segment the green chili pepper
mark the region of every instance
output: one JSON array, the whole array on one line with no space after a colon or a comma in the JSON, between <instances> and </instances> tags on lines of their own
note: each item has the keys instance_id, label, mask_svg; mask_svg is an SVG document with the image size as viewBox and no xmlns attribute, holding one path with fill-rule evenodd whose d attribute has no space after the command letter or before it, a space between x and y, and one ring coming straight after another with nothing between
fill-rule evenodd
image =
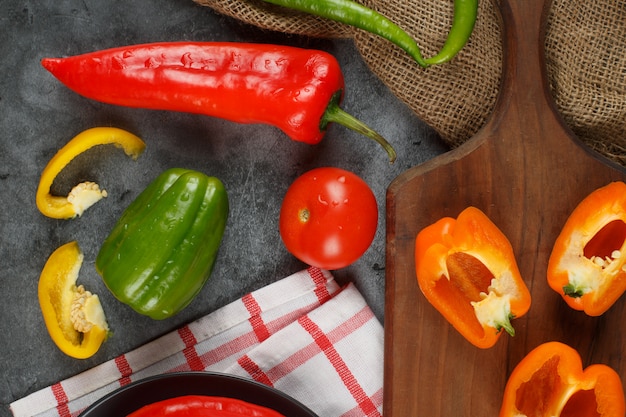
<instances>
[{"instance_id":1,"label":"green chili pepper","mask_svg":"<svg viewBox=\"0 0 626 417\"><path fill-rule=\"evenodd\" d=\"M423 57L419 47L412 37L389 19L372 9L366 7L352 0L263 0L267 2L311 14L359 28L382 37L397 45L409 54L422 67L428 66Z\"/></svg>"},{"instance_id":2,"label":"green chili pepper","mask_svg":"<svg viewBox=\"0 0 626 417\"><path fill-rule=\"evenodd\" d=\"M477 18L478 8L478 0L455 0L454 7L454 13L452 25L444 45L438 54L424 60L428 65L432 65L444 63L450 61L465 45L468 41L472 33Z\"/></svg>"},{"instance_id":3,"label":"green chili pepper","mask_svg":"<svg viewBox=\"0 0 626 417\"><path fill-rule=\"evenodd\" d=\"M164 319L172 316L189 304L202 288L211 274L224 231L229 209L227 194L221 180L192 170L176 168L166 171L156 178L126 209L102 245L96 259L96 268L106 285L116 298L140 313L155 319Z\"/></svg>"}]
</instances>

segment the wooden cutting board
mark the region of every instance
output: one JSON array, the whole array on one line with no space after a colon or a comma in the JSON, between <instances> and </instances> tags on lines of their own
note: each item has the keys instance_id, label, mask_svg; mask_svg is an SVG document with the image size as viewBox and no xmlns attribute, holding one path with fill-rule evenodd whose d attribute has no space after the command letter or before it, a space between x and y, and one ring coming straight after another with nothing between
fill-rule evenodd
<instances>
[{"instance_id":1,"label":"wooden cutting board","mask_svg":"<svg viewBox=\"0 0 626 417\"><path fill-rule=\"evenodd\" d=\"M591 191L613 180L625 180L626 171L587 150L565 126L555 110L548 88L543 55L544 12L550 5L543 0L499 0L503 23L504 74L499 100L489 121L473 138L460 147L404 172L390 185L387 195L387 263L386 272L384 417L493 417L498 415L506 382L511 371L528 352L541 343L553 340L562 341L577 349L586 365L604 362L617 370L626 385L626 294L602 317L589 317L568 307L558 294L549 288L546 279L546 267L554 241L570 212ZM465 341L426 300L418 288L414 267L414 238L421 229L444 216L455 217L470 204L483 210L511 241L522 274L532 294L532 305L528 314L512 322L517 332L513 339L505 333L493 349L479 349Z\"/></svg>"}]
</instances>

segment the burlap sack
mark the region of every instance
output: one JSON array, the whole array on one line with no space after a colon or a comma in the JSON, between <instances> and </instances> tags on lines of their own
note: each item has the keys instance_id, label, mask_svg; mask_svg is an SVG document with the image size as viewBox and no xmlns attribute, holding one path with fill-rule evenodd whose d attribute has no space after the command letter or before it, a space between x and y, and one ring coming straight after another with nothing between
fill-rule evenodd
<instances>
[{"instance_id":1,"label":"burlap sack","mask_svg":"<svg viewBox=\"0 0 626 417\"><path fill-rule=\"evenodd\" d=\"M354 38L358 49L369 66L388 87L416 113L418 117L436 130L445 142L454 147L468 139L483 125L495 106L502 73L502 56L500 20L491 1L480 1L478 19L469 42L453 60L443 65L422 69L403 51L381 38L359 30L354 32ZM453 17L453 1L365 0L365 4L387 16L392 16L395 22L413 36L421 47L424 56L432 56L436 54L446 39Z\"/></svg>"},{"instance_id":2,"label":"burlap sack","mask_svg":"<svg viewBox=\"0 0 626 417\"><path fill-rule=\"evenodd\" d=\"M339 38L353 38L356 46L371 70L389 87L391 91L411 108L419 118L436 130L444 141L452 147L458 146L476 133L484 124L494 108L500 84L502 69L501 22L494 1L480 1L478 19L470 41L452 62L423 70L402 50L377 36L334 22L267 4L260 0L193 0L221 13L265 29L314 37ZM620 0L553 0L547 20L546 50L547 72L556 105L567 124L588 145L616 162L626 165L626 5ZM445 41L453 16L453 1L361 0L363 4L375 9L393 20L414 37L426 56L434 55Z\"/></svg>"},{"instance_id":3,"label":"burlap sack","mask_svg":"<svg viewBox=\"0 0 626 417\"><path fill-rule=\"evenodd\" d=\"M547 68L554 99L562 116L578 137L598 152L621 164L626 166L626 3L622 0L554 0L548 18L548 32L546 38L546 52Z\"/></svg>"}]
</instances>

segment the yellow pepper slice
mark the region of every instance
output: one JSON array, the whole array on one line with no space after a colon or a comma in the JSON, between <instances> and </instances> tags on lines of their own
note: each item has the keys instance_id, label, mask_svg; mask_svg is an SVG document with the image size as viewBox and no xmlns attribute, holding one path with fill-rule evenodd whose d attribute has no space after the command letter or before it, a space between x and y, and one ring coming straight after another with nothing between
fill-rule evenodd
<instances>
[{"instance_id":1,"label":"yellow pepper slice","mask_svg":"<svg viewBox=\"0 0 626 417\"><path fill-rule=\"evenodd\" d=\"M50 193L53 182L60 172L78 155L97 145L113 144L122 148L127 155L135 159L145 150L145 143L138 137L124 130L111 127L97 127L83 131L72 139L62 148L57 153L49 162L42 173L36 195L36 204L41 213L49 217L59 219L68 219L80 216L89 207L107 195L95 182L84 182L79 184L72 189L68 196L55 196Z\"/></svg>"},{"instance_id":2,"label":"yellow pepper slice","mask_svg":"<svg viewBox=\"0 0 626 417\"><path fill-rule=\"evenodd\" d=\"M109 334L109 328L98 296L86 291L82 285L77 287L76 283L83 260L83 254L75 240L63 245L54 251L46 262L40 277L38 287L38 297L44 321L50 336L59 349L69 356L79 359L84 359L90 357L96 353Z\"/></svg>"}]
</instances>

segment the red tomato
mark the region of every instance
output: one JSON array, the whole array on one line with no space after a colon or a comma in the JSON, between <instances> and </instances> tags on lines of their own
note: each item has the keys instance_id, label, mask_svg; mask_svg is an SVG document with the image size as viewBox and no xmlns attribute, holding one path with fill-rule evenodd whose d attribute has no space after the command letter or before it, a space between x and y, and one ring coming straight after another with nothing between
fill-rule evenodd
<instances>
[{"instance_id":1,"label":"red tomato","mask_svg":"<svg viewBox=\"0 0 626 417\"><path fill-rule=\"evenodd\" d=\"M340 269L353 263L368 249L372 242L376 231L378 219L378 208L375 196L367 183L354 173L339 168L325 167L311 170L296 179L287 191L281 207L279 223L280 234L287 250L300 260L310 265L329 270Z\"/></svg>"}]
</instances>

